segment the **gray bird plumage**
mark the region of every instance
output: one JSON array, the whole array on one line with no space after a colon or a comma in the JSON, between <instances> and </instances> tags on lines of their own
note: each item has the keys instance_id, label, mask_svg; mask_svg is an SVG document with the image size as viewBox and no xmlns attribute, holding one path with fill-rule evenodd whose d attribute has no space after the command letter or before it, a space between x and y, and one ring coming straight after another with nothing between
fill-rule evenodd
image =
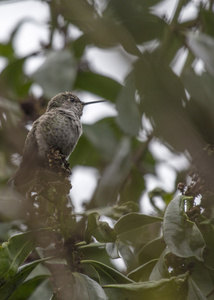
<instances>
[{"instance_id":1,"label":"gray bird plumage","mask_svg":"<svg viewBox=\"0 0 214 300\"><path fill-rule=\"evenodd\" d=\"M43 165L47 157L46 157L48 150L52 149L59 150L61 154L67 157L72 153L82 133L82 125L80 121L83 111L84 106L89 104L106 101L104 100L84 103L74 94L70 92L65 92L57 95L49 101L46 112L38 119L33 123L31 131L29 132L25 142L23 153L22 161L18 170L9 181L14 185L12 186L18 186L27 184L32 179L35 169L36 168Z\"/></svg>"}]
</instances>

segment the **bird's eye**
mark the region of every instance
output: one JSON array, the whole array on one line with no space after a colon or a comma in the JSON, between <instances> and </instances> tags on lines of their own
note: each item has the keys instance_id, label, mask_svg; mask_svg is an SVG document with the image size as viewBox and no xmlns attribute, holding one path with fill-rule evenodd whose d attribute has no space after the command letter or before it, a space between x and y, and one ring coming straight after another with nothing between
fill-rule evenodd
<instances>
[{"instance_id":1,"label":"bird's eye","mask_svg":"<svg viewBox=\"0 0 214 300\"><path fill-rule=\"evenodd\" d=\"M72 97L68 99L72 102L74 102L74 98L73 99Z\"/></svg>"}]
</instances>

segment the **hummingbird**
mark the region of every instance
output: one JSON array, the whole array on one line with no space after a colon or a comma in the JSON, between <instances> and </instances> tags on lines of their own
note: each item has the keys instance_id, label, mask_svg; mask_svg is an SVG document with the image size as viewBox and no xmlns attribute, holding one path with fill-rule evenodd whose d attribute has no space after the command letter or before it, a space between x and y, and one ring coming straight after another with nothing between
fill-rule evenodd
<instances>
[{"instance_id":1,"label":"hummingbird","mask_svg":"<svg viewBox=\"0 0 214 300\"><path fill-rule=\"evenodd\" d=\"M82 133L82 125L80 121L85 106L91 104L103 102L107 100L101 100L90 102L82 102L73 92L64 92L58 94L49 101L46 112L33 123L30 131L27 136L24 147L21 164L20 164L19 168L9 181L9 183L16 187L28 184L32 179L35 169L36 168L42 166L47 158L47 154L50 149L58 150L64 156L68 158L73 151Z\"/></svg>"}]
</instances>

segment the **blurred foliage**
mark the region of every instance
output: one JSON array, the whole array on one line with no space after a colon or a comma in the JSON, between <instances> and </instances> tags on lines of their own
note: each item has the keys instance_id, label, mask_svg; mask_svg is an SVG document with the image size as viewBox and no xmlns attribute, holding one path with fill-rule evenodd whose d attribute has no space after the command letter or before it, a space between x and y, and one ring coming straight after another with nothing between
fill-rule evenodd
<instances>
[{"instance_id":1,"label":"blurred foliage","mask_svg":"<svg viewBox=\"0 0 214 300\"><path fill-rule=\"evenodd\" d=\"M30 299L69 299L72 292L72 300L107 299L152 299L188 299L214 299L214 226L213 185L214 103L214 4L212 0L203 1L179 0L170 18L158 14L154 7L162 5L162 0L108 0L102 1L72 0L42 1L49 9L49 18L47 22L49 33L49 41L25 56L17 56L15 44L20 28L33 19L22 19L15 27L6 41L0 43L0 57L5 63L0 74L0 237L0 299ZM94 167L100 178L93 195L78 215L66 206L66 193L62 187L57 205L43 197L43 204L37 202L35 206L40 207L32 218L26 197L7 186L7 181L17 167L16 162L21 154L27 132L25 125L30 124L42 114L50 98L59 92L75 89L77 93L83 91L113 103L118 113L117 117L106 117L93 124L83 124L84 133L69 160L71 166L79 165ZM183 152L191 165L190 170L179 170L179 164L174 170L179 191L167 192L167 188L157 186L153 191L146 191L148 175L157 176L156 172L160 161L154 154L152 147L154 141L164 144L175 156ZM130 69L123 83L98 73L86 59L87 50L94 47L113 51L125 56ZM26 70L26 65L33 57L43 57L44 63L30 76ZM142 213L142 194L147 195L153 214L147 215ZM195 14L184 19L182 15L191 5L195 10ZM39 85L43 93L39 99L34 91L35 84ZM120 257L124 266L122 270L113 260ZM60 35L61 45L56 46L53 38ZM80 30L78 37L72 35L72 27ZM3 0L0 5L12 6L11 2ZM188 174L191 182L186 182Z\"/></svg>"}]
</instances>

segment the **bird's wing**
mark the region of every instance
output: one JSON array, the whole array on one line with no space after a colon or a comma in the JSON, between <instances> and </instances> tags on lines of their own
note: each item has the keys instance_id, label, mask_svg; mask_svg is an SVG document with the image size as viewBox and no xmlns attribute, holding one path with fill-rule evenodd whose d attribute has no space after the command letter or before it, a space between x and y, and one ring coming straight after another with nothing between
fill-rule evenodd
<instances>
[{"instance_id":1,"label":"bird's wing","mask_svg":"<svg viewBox=\"0 0 214 300\"><path fill-rule=\"evenodd\" d=\"M38 121L38 120L33 123L33 125L31 131L29 132L25 142L22 159L20 166L16 173L13 175L9 181L9 185L10 184L16 187L25 185L32 181L34 177L35 169L39 164L38 153L38 145L35 136L36 128Z\"/></svg>"}]
</instances>

